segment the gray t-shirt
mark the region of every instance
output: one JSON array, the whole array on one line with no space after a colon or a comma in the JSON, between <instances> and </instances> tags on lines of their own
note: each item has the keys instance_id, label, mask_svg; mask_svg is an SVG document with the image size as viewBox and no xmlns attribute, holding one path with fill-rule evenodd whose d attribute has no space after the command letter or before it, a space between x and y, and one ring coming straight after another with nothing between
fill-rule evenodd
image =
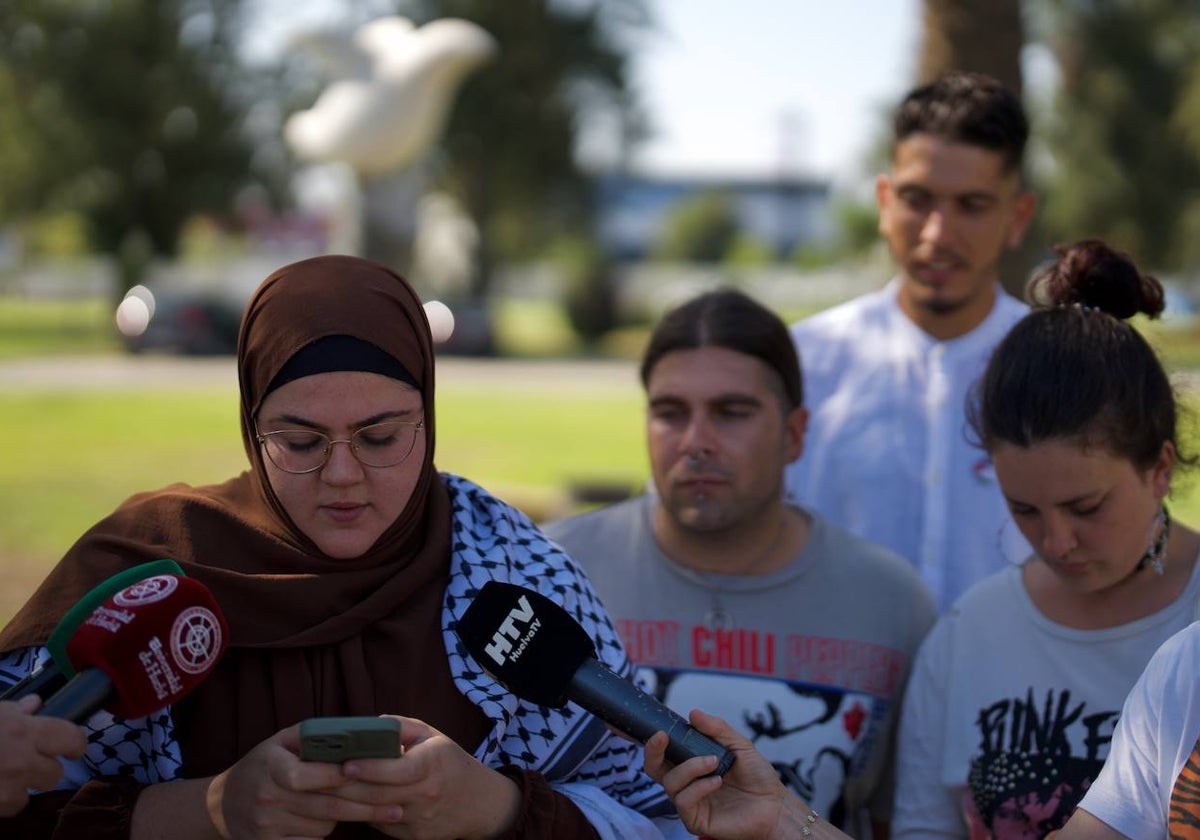
<instances>
[{"instance_id":1,"label":"gray t-shirt","mask_svg":"<svg viewBox=\"0 0 1200 840\"><path fill-rule=\"evenodd\" d=\"M807 511L812 526L806 546L787 567L763 576L733 576L698 573L674 563L661 551L653 535L652 518L656 497L648 495L548 525L543 529L585 568L641 674L660 700L684 716L694 707L727 719L776 765L786 783L822 814L856 837L864 835L866 812L879 821L890 820L892 733L911 659L937 614L932 599L916 571L897 555L854 536Z\"/></svg>"}]
</instances>

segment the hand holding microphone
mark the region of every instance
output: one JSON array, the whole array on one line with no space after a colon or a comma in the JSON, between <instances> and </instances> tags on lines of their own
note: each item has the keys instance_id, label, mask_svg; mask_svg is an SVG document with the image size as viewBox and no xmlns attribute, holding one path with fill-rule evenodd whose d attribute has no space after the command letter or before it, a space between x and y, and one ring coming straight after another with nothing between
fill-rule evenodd
<instances>
[{"instance_id":1,"label":"hand holding microphone","mask_svg":"<svg viewBox=\"0 0 1200 840\"><path fill-rule=\"evenodd\" d=\"M666 758L675 765L704 754L718 758L712 772L722 776L733 764L734 754L687 723L683 718L608 668L595 657L595 647L585 630L562 608L538 592L511 584L491 581L484 585L455 630L473 658L516 696L542 706L564 707L568 699L643 744L658 730L667 734Z\"/></svg>"},{"instance_id":2,"label":"hand holding microphone","mask_svg":"<svg viewBox=\"0 0 1200 840\"><path fill-rule=\"evenodd\" d=\"M227 632L217 634L210 661L180 693L164 692L151 705L138 678L97 679L94 663L122 664L112 652L137 643L128 627L146 628L164 622L164 607L137 610L139 600L165 602L167 619L171 610L187 607L208 610L214 625L223 631L224 625L206 588L181 576L183 571L171 560L162 560L126 570L105 580L82 598L59 622L46 644L52 659L43 668L8 689L0 700L0 817L18 814L28 802L28 789L51 789L64 774L58 758L79 759L87 745L85 733L78 725L121 690L127 697L118 697L117 706L127 705L130 717L149 713L174 701L193 686L219 658ZM81 699L77 691L82 684L91 687L87 696ZM106 624L109 629L107 641L97 635ZM182 585L185 595L170 595ZM34 716L45 696L51 698ZM83 675L76 674L76 668L87 668Z\"/></svg>"},{"instance_id":3,"label":"hand holding microphone","mask_svg":"<svg viewBox=\"0 0 1200 840\"><path fill-rule=\"evenodd\" d=\"M47 789L53 787L64 774L58 756L73 759L81 757L86 747L86 736L81 728L67 721L34 717L32 713L39 706L40 698L28 696L16 701L0 701L0 818L18 814L28 802L28 788Z\"/></svg>"},{"instance_id":4,"label":"hand holding microphone","mask_svg":"<svg viewBox=\"0 0 1200 840\"><path fill-rule=\"evenodd\" d=\"M666 738L661 732L651 738L645 748L645 768L648 775L664 786L686 828L694 834L718 840L787 840L804 837L814 840L848 840L847 836L824 820L808 805L784 787L774 766L747 740L722 719L694 709L689 718L695 727L733 751L738 757L730 772L719 778L711 773L712 757L698 757L675 767L666 760Z\"/></svg>"}]
</instances>

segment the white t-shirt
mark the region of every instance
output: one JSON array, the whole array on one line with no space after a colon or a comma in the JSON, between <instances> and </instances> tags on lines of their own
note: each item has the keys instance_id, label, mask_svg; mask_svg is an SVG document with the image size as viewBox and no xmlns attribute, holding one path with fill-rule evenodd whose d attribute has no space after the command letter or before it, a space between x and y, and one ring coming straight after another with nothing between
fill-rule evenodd
<instances>
[{"instance_id":1,"label":"white t-shirt","mask_svg":"<svg viewBox=\"0 0 1200 840\"><path fill-rule=\"evenodd\" d=\"M972 584L1031 553L1029 547L1011 520L987 454L968 441L964 408L970 387L981 376L995 346L1028 310L1024 304L998 290L996 306L979 326L962 337L940 342L921 330L901 310L897 302L898 280L888 286L797 323L791 328L803 368L805 401L810 413L803 457L788 468L786 481L790 497L857 535L893 550L915 565L932 592L942 613Z\"/></svg>"},{"instance_id":2,"label":"white t-shirt","mask_svg":"<svg viewBox=\"0 0 1200 840\"><path fill-rule=\"evenodd\" d=\"M1104 769L1079 806L1114 829L1132 838L1165 838L1169 836L1192 836L1200 819L1200 695L1200 624L1194 623L1170 638L1154 655L1126 701Z\"/></svg>"},{"instance_id":3,"label":"white t-shirt","mask_svg":"<svg viewBox=\"0 0 1200 840\"><path fill-rule=\"evenodd\" d=\"M1200 597L1200 566L1198 562L1182 595L1160 612L1114 628L1077 630L1050 621L1035 606L1021 581L1021 568L1013 566L975 585L935 626L918 652L904 702L899 734L893 838L970 837L974 840L1041 837L1065 822L1103 766L1124 700L1159 645L1193 620Z\"/></svg>"}]
</instances>

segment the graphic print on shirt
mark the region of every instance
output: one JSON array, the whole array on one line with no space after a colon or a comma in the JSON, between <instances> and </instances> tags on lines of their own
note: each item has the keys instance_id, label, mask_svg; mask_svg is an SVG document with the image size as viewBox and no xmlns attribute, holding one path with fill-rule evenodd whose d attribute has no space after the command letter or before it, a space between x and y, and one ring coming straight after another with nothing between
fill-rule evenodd
<instances>
[{"instance_id":1,"label":"graphic print on shirt","mask_svg":"<svg viewBox=\"0 0 1200 840\"><path fill-rule=\"evenodd\" d=\"M773 763L787 786L838 826L846 818L845 786L874 756L880 730L905 667L905 657L893 649L857 641L794 635L783 636L745 629L715 630L699 625L688 631L674 622L618 620L617 624L633 660L641 665L637 677L639 685L682 716L697 707L726 719Z\"/></svg>"},{"instance_id":2,"label":"graphic print on shirt","mask_svg":"<svg viewBox=\"0 0 1200 840\"><path fill-rule=\"evenodd\" d=\"M1069 690L1049 690L1037 697L1031 687L1024 696L1000 700L980 710L975 722L980 737L978 754L972 759L968 779L966 814L972 840L1023 840L1042 837L1063 826L1101 770L1120 710L1089 710L1086 702L1073 700Z\"/></svg>"},{"instance_id":3,"label":"graphic print on shirt","mask_svg":"<svg viewBox=\"0 0 1200 840\"><path fill-rule=\"evenodd\" d=\"M1200 840L1200 742L1199 740L1181 770L1172 789L1168 812L1168 836L1173 839L1178 838L1182 840Z\"/></svg>"}]
</instances>

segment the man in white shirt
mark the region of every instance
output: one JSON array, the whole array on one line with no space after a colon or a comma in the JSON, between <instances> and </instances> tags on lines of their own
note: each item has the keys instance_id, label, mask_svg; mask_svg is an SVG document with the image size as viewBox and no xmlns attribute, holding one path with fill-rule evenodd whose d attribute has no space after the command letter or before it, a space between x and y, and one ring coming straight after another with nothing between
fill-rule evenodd
<instances>
[{"instance_id":1,"label":"man in white shirt","mask_svg":"<svg viewBox=\"0 0 1200 840\"><path fill-rule=\"evenodd\" d=\"M967 438L964 410L970 387L982 372L992 350L1027 308L1000 288L997 265L1004 251L1019 246L1036 205L1023 183L1021 167L1029 126L1019 99L996 81L982 75L957 73L913 90L901 103L894 120L895 139L890 171L878 177L876 187L880 230L898 266L897 276L884 288L794 324L791 330L802 360L810 413L805 457L789 466L786 479L789 495L854 533L890 548L916 565L943 611L970 585L1029 551L1012 524L987 455Z\"/></svg>"}]
</instances>

